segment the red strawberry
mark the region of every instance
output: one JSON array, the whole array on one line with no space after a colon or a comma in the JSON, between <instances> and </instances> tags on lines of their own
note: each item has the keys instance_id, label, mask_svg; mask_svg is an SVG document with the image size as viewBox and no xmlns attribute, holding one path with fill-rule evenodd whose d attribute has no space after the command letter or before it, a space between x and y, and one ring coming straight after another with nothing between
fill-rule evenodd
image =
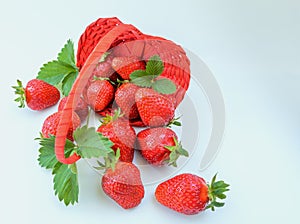
<instances>
[{"instance_id":1,"label":"red strawberry","mask_svg":"<svg viewBox=\"0 0 300 224\"><path fill-rule=\"evenodd\" d=\"M81 98L80 98L75 109L75 111L80 118L81 121L84 121L86 118L88 114L88 106L85 101ZM62 111L64 108L65 104L67 100L67 97L63 97L65 98L62 98L60 102L58 107L58 111Z\"/></svg>"},{"instance_id":2,"label":"red strawberry","mask_svg":"<svg viewBox=\"0 0 300 224\"><path fill-rule=\"evenodd\" d=\"M134 164L125 162L117 162L115 169L107 169L105 173L102 178L102 188L105 193L122 207L125 209L133 208L139 205L144 196L144 188L141 180L140 173L138 169Z\"/></svg>"},{"instance_id":3,"label":"red strawberry","mask_svg":"<svg viewBox=\"0 0 300 224\"><path fill-rule=\"evenodd\" d=\"M171 100L167 97L154 91L154 90L146 88L142 88L136 91L135 99L137 106L139 114L144 124L151 127L164 126L168 124L172 119L174 117L175 107Z\"/></svg>"},{"instance_id":4,"label":"red strawberry","mask_svg":"<svg viewBox=\"0 0 300 224\"><path fill-rule=\"evenodd\" d=\"M111 77L114 72L115 72L113 68L111 67L113 56L113 55L109 53L105 53L96 66L92 74L93 78L95 75L96 77L107 78Z\"/></svg>"},{"instance_id":5,"label":"red strawberry","mask_svg":"<svg viewBox=\"0 0 300 224\"><path fill-rule=\"evenodd\" d=\"M57 112L56 112L47 117L43 124L42 131L42 133L43 137L48 138L50 134L51 135L56 135L57 128L59 123L61 114L63 112L59 111ZM73 137L73 132L76 128L80 126L80 120L79 116L75 113L73 113L72 122L70 125L67 136L68 139L72 141L74 140Z\"/></svg>"},{"instance_id":6,"label":"red strawberry","mask_svg":"<svg viewBox=\"0 0 300 224\"><path fill-rule=\"evenodd\" d=\"M18 86L13 86L14 90L15 88L15 93L21 95L16 99L15 100L16 102L20 102L20 106L18 107L24 108L25 106L24 102L25 100L27 105L30 109L35 110L42 110L49 107L54 105L59 101L60 97L60 93L58 89L54 86L47 83L41 80L35 79L33 79L28 82L25 88L22 86L22 82L19 80L17 80Z\"/></svg>"},{"instance_id":7,"label":"red strawberry","mask_svg":"<svg viewBox=\"0 0 300 224\"><path fill-rule=\"evenodd\" d=\"M93 110L97 111L101 111L105 109L110 103L113 99L114 95L114 88L110 82L106 80L94 80L89 86L86 91L86 100Z\"/></svg>"},{"instance_id":8,"label":"red strawberry","mask_svg":"<svg viewBox=\"0 0 300 224\"><path fill-rule=\"evenodd\" d=\"M114 57L112 61L112 67L124 80L128 80L130 79L130 75L133 71L138 70L144 70L145 68L145 63L138 58L136 57Z\"/></svg>"},{"instance_id":9,"label":"red strawberry","mask_svg":"<svg viewBox=\"0 0 300 224\"><path fill-rule=\"evenodd\" d=\"M222 199L226 198L225 192L229 190L227 186L230 186L223 181L216 181L216 175L212 178L211 184L207 184L204 179L198 176L189 173L185 173L176 176L158 185L155 192L155 196L158 202L167 207L176 211L187 215L191 215L196 214L204 210L209 208L214 211L215 207L222 207L225 203L217 202L217 198Z\"/></svg>"},{"instance_id":10,"label":"red strawberry","mask_svg":"<svg viewBox=\"0 0 300 224\"><path fill-rule=\"evenodd\" d=\"M135 101L135 95L136 91L141 87L139 87L131 83L124 83L118 88L115 94L115 100L117 104L120 108L126 117L130 119L135 119L139 117L138 111L137 108Z\"/></svg>"},{"instance_id":11,"label":"red strawberry","mask_svg":"<svg viewBox=\"0 0 300 224\"><path fill-rule=\"evenodd\" d=\"M155 128L148 128L138 133L137 138L138 145L142 156L151 164L159 166L166 164L170 165L177 166L176 162L180 155L188 156L188 152L182 148L181 144L177 140L177 136L175 132L168 128L162 127Z\"/></svg>"},{"instance_id":12,"label":"red strawberry","mask_svg":"<svg viewBox=\"0 0 300 224\"><path fill-rule=\"evenodd\" d=\"M134 146L136 138L136 134L135 131L130 125L128 120L124 118L120 118L120 112L116 111L114 115L114 116L107 115L103 120L103 122L100 126L97 131L101 133L115 144L111 147L115 152L119 147L120 151L120 160L126 162L132 162L134 154Z\"/></svg>"}]
</instances>

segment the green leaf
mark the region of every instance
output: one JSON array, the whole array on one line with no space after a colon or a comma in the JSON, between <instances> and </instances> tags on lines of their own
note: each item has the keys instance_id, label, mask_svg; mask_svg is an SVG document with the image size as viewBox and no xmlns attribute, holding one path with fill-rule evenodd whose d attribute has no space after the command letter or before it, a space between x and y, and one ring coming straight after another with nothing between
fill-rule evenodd
<instances>
[{"instance_id":1,"label":"green leaf","mask_svg":"<svg viewBox=\"0 0 300 224\"><path fill-rule=\"evenodd\" d=\"M74 133L74 138L77 143L78 147L78 151L77 152L81 157L86 158L90 158L107 157L109 153L114 152L111 147L113 146L113 144L109 139L105 137L100 133L96 132L95 127L90 127L89 129L86 125L84 126L76 129Z\"/></svg>"},{"instance_id":2,"label":"green leaf","mask_svg":"<svg viewBox=\"0 0 300 224\"><path fill-rule=\"evenodd\" d=\"M40 146L38 159L39 163L40 166L45 168L48 169L53 169L56 164L59 163L56 157L54 149L55 141L55 137L53 136L48 137L50 138L43 138L43 137L35 139L40 141L39 142ZM65 146L65 152L66 156L69 156L74 149L75 146L74 145L70 140L67 140Z\"/></svg>"},{"instance_id":3,"label":"green leaf","mask_svg":"<svg viewBox=\"0 0 300 224\"><path fill-rule=\"evenodd\" d=\"M76 67L75 63L74 48L74 43L69 39L62 49L61 48L61 52L58 55L57 60L64 63L72 65L74 67Z\"/></svg>"},{"instance_id":4,"label":"green leaf","mask_svg":"<svg viewBox=\"0 0 300 224\"><path fill-rule=\"evenodd\" d=\"M130 79L133 80L137 78L144 77L144 76L148 76L148 75L145 70L137 70L133 71L130 75Z\"/></svg>"},{"instance_id":5,"label":"green leaf","mask_svg":"<svg viewBox=\"0 0 300 224\"><path fill-rule=\"evenodd\" d=\"M43 80L44 81L52 85L56 85L62 81L66 75L70 74L71 73L76 72L76 69L70 65L63 62L57 61L51 61L43 65L38 74L37 79Z\"/></svg>"},{"instance_id":6,"label":"green leaf","mask_svg":"<svg viewBox=\"0 0 300 224\"><path fill-rule=\"evenodd\" d=\"M72 72L66 76L64 78L62 81L62 91L64 96L68 96L70 91L71 90L74 83L78 75L78 74L77 70L76 72Z\"/></svg>"},{"instance_id":7,"label":"green leaf","mask_svg":"<svg viewBox=\"0 0 300 224\"><path fill-rule=\"evenodd\" d=\"M57 195L60 201L62 201L67 205L71 204L75 204L75 202L78 202L78 198L79 190L78 181L77 168L75 163L70 166L70 165L59 163L57 163L54 168L52 173L54 176L53 180L54 186L55 195Z\"/></svg>"},{"instance_id":8,"label":"green leaf","mask_svg":"<svg viewBox=\"0 0 300 224\"><path fill-rule=\"evenodd\" d=\"M153 77L151 76L144 76L142 77L141 77L133 79L132 80L131 82L138 86L143 87L152 87L153 83Z\"/></svg>"},{"instance_id":9,"label":"green leaf","mask_svg":"<svg viewBox=\"0 0 300 224\"><path fill-rule=\"evenodd\" d=\"M155 76L159 76L163 71L164 69L164 65L161 59L158 55L155 55L151 57L148 61L146 65L146 72L151 75Z\"/></svg>"},{"instance_id":10,"label":"green leaf","mask_svg":"<svg viewBox=\"0 0 300 224\"><path fill-rule=\"evenodd\" d=\"M159 93L166 94L171 94L175 92L176 90L176 85L170 80L166 78L163 78L156 80L153 84L152 88Z\"/></svg>"}]
</instances>

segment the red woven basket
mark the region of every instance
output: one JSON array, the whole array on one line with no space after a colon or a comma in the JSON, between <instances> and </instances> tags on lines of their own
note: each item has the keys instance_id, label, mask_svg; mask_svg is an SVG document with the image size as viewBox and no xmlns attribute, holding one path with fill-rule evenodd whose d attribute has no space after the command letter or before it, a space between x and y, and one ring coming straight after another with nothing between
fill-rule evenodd
<instances>
[{"instance_id":1,"label":"red woven basket","mask_svg":"<svg viewBox=\"0 0 300 224\"><path fill-rule=\"evenodd\" d=\"M63 163L68 164L72 164L81 158L76 153L65 159L64 149L68 128L71 121L72 110L77 103L85 88L95 67L105 52L111 50L114 56L134 56L146 61L153 55L159 55L164 64L164 70L161 75L170 79L175 83L177 88L176 92L168 97L173 98L176 106L181 102L188 88L190 80L190 62L182 47L169 40L159 37L144 34L135 27L131 25L123 24L118 18L101 18L89 25L81 36L78 43L77 60L77 65L80 71L78 76L74 83L61 116L60 122L57 131L55 143L55 152L58 160ZM142 125L141 121L137 121L136 125Z\"/></svg>"}]
</instances>

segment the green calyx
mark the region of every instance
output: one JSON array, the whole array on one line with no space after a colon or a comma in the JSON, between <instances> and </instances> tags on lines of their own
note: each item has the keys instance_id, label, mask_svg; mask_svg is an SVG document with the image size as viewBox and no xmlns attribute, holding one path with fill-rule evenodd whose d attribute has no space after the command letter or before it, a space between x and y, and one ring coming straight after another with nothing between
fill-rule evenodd
<instances>
[{"instance_id":1,"label":"green calyx","mask_svg":"<svg viewBox=\"0 0 300 224\"><path fill-rule=\"evenodd\" d=\"M105 157L103 157L104 163L103 163L98 160L97 161L98 166L93 168L99 170L103 170L112 169L114 171L116 164L118 161L120 157L120 149L118 148L116 152L117 153L112 152L110 153Z\"/></svg>"},{"instance_id":2,"label":"green calyx","mask_svg":"<svg viewBox=\"0 0 300 224\"><path fill-rule=\"evenodd\" d=\"M107 58L110 54L112 52L107 52L103 53L99 61L99 63L105 62Z\"/></svg>"},{"instance_id":3,"label":"green calyx","mask_svg":"<svg viewBox=\"0 0 300 224\"><path fill-rule=\"evenodd\" d=\"M228 188L230 185L221 180L220 181L216 181L216 177L217 175L216 173L212 179L210 184L208 184L208 191L209 203L206 207L205 209L210 209L215 212L215 208L218 207L223 207L225 203L217 201L219 199L223 200L224 199L226 198L225 192L229 191L229 188Z\"/></svg>"},{"instance_id":4,"label":"green calyx","mask_svg":"<svg viewBox=\"0 0 300 224\"><path fill-rule=\"evenodd\" d=\"M138 86L143 87L151 88L157 92L159 93L166 94L171 94L175 92L176 92L176 85L169 79L160 77L164 69L164 67L163 63L161 59L158 55L153 55L148 61L146 65L146 69L144 70L137 70L133 72L130 74L130 78L131 82Z\"/></svg>"},{"instance_id":5,"label":"green calyx","mask_svg":"<svg viewBox=\"0 0 300 224\"><path fill-rule=\"evenodd\" d=\"M24 108L25 106L26 97L25 94L25 90L23 86L21 81L19 80L17 80L17 86L12 86L13 89L15 89L15 93L18 97L13 101L15 101L19 103L19 108Z\"/></svg>"},{"instance_id":6,"label":"green calyx","mask_svg":"<svg viewBox=\"0 0 300 224\"><path fill-rule=\"evenodd\" d=\"M176 118L173 118L167 125L167 127L171 127L172 125L177 126L181 126L182 125L180 121L178 120L182 117L180 116Z\"/></svg>"},{"instance_id":7,"label":"green calyx","mask_svg":"<svg viewBox=\"0 0 300 224\"><path fill-rule=\"evenodd\" d=\"M189 157L188 151L183 148L180 142L179 143L175 136L174 139L175 146L165 146L165 148L171 151L170 155L169 156L169 160L168 158L165 162L170 166L171 165L175 167L177 167L177 159L181 156Z\"/></svg>"},{"instance_id":8,"label":"green calyx","mask_svg":"<svg viewBox=\"0 0 300 224\"><path fill-rule=\"evenodd\" d=\"M104 125L117 120L119 118L124 116L125 115L121 113L121 109L119 108L115 110L112 115L109 115L109 114L102 118L101 121L102 125Z\"/></svg>"}]
</instances>

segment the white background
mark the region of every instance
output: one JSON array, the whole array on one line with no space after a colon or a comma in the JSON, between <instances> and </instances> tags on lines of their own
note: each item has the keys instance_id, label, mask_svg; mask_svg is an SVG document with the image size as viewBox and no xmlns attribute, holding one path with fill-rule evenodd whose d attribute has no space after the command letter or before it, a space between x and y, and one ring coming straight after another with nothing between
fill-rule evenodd
<instances>
[{"instance_id":1,"label":"white background","mask_svg":"<svg viewBox=\"0 0 300 224\"><path fill-rule=\"evenodd\" d=\"M205 223L209 224L222 223L240 224L265 223L296 223L298 218L300 174L300 96L299 92L300 80L300 2L296 0L223 0L147 1L57 1L1 1L0 10L0 49L1 77L0 87L1 123L1 171L0 198L1 208L0 223L58 223L145 223L165 224L170 223ZM25 83L35 76L43 63L53 59L69 37L76 42L87 25L98 18L116 16L126 23L132 23L143 32L168 38L191 50L206 62L218 81L224 95L227 114L225 138L220 152L213 164L206 171L198 172L196 167L190 170L208 179L216 172L231 185L225 207L214 212L208 211L196 216L184 216L160 206L153 197L154 187L147 187L145 198L140 206L131 210L123 210L103 194L99 186L100 178L84 161L79 162L80 201L79 205L66 207L53 195L51 175L39 167L36 160L38 145L33 139L37 136L43 121L53 109L42 112L34 112L27 109L19 110L13 101L14 95L10 86L14 85L17 78L22 79Z\"/></svg>"}]
</instances>

